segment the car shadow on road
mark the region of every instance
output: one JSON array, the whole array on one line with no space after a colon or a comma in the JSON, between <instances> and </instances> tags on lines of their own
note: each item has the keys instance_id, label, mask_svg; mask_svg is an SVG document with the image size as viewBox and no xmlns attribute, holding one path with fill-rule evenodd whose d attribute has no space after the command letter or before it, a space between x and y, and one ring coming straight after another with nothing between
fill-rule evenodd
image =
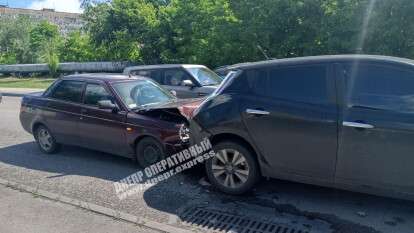
<instances>
[{"instance_id":1,"label":"car shadow on road","mask_svg":"<svg viewBox=\"0 0 414 233\"><path fill-rule=\"evenodd\" d=\"M161 211L176 215L179 221L196 228L209 229L228 231L232 226L219 221L226 220L225 215L231 213L227 220L235 216L254 220L271 219L285 223L294 227L312 231L321 226L321 222L333 229L342 229L337 232L379 232L371 227L381 224L387 227L398 229L399 225L414 220L414 202L340 190L274 179L263 180L251 191L246 194L239 196L225 195L203 182L198 181L204 177L204 173L199 169L185 172L181 179L171 179L155 185L144 192L144 199L148 206ZM168 199L164 197L161 193L168 193ZM360 222L369 222L373 224L364 225ZM319 228L316 232L326 232ZM165 200L176 200L172 203ZM361 221L351 221L355 219L361 219ZM166 187L175 187L170 190ZM223 217L219 213L224 213Z\"/></svg>"},{"instance_id":2,"label":"car shadow on road","mask_svg":"<svg viewBox=\"0 0 414 233\"><path fill-rule=\"evenodd\" d=\"M40 152L35 142L29 142L0 148L0 162L11 165L25 168L53 173L57 173L56 175L52 175L48 178L52 178L70 175L88 176L113 181L117 181L135 172L139 169L135 162L130 159L100 152L72 146L63 146L62 150L58 153L49 155Z\"/></svg>"},{"instance_id":3,"label":"car shadow on road","mask_svg":"<svg viewBox=\"0 0 414 233\"><path fill-rule=\"evenodd\" d=\"M371 218L380 220L384 224L397 229L401 225L414 221L414 202L385 198L322 187L278 180L263 180L250 192L241 196L230 196L219 192L204 182L198 182L204 177L203 166L179 174L165 181L156 184L144 191L143 196L145 203L152 208L176 216L178 222L184 222L201 228L213 223L210 221L200 222L188 217L195 211L202 209L223 212L230 212L245 216L251 213L255 218L261 214L263 218L278 219L282 216L294 216L292 221L296 224L302 223L299 219L306 219L312 223L303 224L308 226L315 221L327 223L333 227L350 226L350 230L345 232L375 232L370 226L362 225L352 222L348 219L358 218L365 219ZM51 155L42 154L33 141L0 148L0 162L5 164L28 169L52 173L48 178L52 179L62 176L73 175L94 177L111 181L118 181L140 169L132 160L113 155L72 146L64 146L59 153ZM389 218L378 214L387 211ZM224 230L226 226L222 225L215 228Z\"/></svg>"}]
</instances>

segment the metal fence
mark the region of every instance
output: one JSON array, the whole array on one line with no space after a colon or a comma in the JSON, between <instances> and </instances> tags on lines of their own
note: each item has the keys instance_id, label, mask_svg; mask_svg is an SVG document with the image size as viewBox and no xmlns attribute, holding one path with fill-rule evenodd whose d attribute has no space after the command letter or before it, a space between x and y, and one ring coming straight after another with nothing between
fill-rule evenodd
<instances>
[{"instance_id":1,"label":"metal fence","mask_svg":"<svg viewBox=\"0 0 414 233\"><path fill-rule=\"evenodd\" d=\"M124 68L133 64L129 62L72 62L68 63L59 63L58 72L61 73L73 73L96 72L109 72L111 73L122 72ZM15 65L0 65L0 73L6 75L14 75L18 76L38 73L49 73L49 68L47 64L17 64Z\"/></svg>"}]
</instances>

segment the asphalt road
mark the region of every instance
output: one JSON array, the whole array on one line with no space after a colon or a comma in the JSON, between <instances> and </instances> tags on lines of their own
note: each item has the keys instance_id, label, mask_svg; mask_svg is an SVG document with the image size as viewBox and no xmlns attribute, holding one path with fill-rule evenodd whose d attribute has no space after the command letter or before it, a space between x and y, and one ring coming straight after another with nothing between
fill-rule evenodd
<instances>
[{"instance_id":1,"label":"asphalt road","mask_svg":"<svg viewBox=\"0 0 414 233\"><path fill-rule=\"evenodd\" d=\"M7 233L29 233L33 232L52 233L56 232L65 233L74 233L113 232L126 233L130 232L155 233L159 232L147 228L139 227L134 224L118 220L102 215L96 214L92 212L83 210L70 205L56 202L33 195L28 193L22 192L0 185L0 232Z\"/></svg>"},{"instance_id":2,"label":"asphalt road","mask_svg":"<svg viewBox=\"0 0 414 233\"><path fill-rule=\"evenodd\" d=\"M380 232L389 233L398 232L409 233L414 232L414 202L386 198L277 180L263 181L249 194L242 196L228 196L217 192L209 186L200 185L199 181L204 175L201 169L195 169L175 176L166 181L159 183L123 200L119 200L115 194L113 183L141 169L132 161L112 155L65 145L60 153L53 155L42 154L38 149L32 137L21 128L18 118L20 98L14 97L4 97L0 107L0 178L6 179L26 185L35 186L45 190L132 214L175 226L201 231L212 231L194 220L186 218L187 214L198 209L217 211L259 220L276 222L299 229L305 229L310 232Z\"/></svg>"}]
</instances>

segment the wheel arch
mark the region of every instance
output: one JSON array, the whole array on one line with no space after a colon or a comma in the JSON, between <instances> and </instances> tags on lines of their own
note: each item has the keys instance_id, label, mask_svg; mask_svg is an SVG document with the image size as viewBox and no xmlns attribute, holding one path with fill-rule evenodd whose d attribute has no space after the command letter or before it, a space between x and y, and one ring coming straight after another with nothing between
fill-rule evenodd
<instances>
[{"instance_id":1,"label":"wheel arch","mask_svg":"<svg viewBox=\"0 0 414 233\"><path fill-rule=\"evenodd\" d=\"M210 137L210 140L213 145L214 145L220 142L227 141L231 141L237 143L238 143L244 146L251 152L257 163L260 175L261 174L262 174L260 163L260 159L259 154L250 142L244 138L236 134L230 133L219 133L221 134L214 135Z\"/></svg>"},{"instance_id":2,"label":"wheel arch","mask_svg":"<svg viewBox=\"0 0 414 233\"><path fill-rule=\"evenodd\" d=\"M165 144L156 137L152 135L148 134L144 134L146 135L139 135L133 142L133 144L132 144L135 157L137 156L137 151L136 151L138 143L145 138L151 138L155 140L159 143L160 143L163 148L164 152L165 153L166 153L166 149Z\"/></svg>"},{"instance_id":3,"label":"wheel arch","mask_svg":"<svg viewBox=\"0 0 414 233\"><path fill-rule=\"evenodd\" d=\"M47 128L49 131L49 129L43 122L37 121L33 123L31 128L32 134L35 134L36 131L39 126L43 126Z\"/></svg>"}]
</instances>

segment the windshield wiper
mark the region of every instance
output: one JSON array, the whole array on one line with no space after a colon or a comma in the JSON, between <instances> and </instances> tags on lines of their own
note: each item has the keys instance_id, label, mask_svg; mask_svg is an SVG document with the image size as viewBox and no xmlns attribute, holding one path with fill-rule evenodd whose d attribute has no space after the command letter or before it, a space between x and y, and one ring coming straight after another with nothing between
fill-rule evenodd
<instances>
[{"instance_id":1,"label":"windshield wiper","mask_svg":"<svg viewBox=\"0 0 414 233\"><path fill-rule=\"evenodd\" d=\"M151 111L151 107L149 106L157 105L155 106L159 105L163 105L178 101L178 99L172 99L170 100L165 102L161 102L151 103L139 106L138 106L131 108L132 111L145 112L149 111L150 109Z\"/></svg>"}]
</instances>

